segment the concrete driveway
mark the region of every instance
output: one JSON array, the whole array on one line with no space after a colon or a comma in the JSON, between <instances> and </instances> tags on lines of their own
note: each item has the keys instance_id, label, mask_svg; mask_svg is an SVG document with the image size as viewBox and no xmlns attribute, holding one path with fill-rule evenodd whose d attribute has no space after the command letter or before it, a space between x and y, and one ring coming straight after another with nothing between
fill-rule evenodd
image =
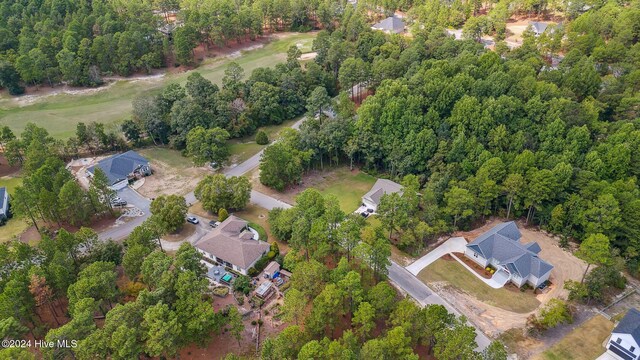
<instances>
[{"instance_id":1,"label":"concrete driveway","mask_svg":"<svg viewBox=\"0 0 640 360\"><path fill-rule=\"evenodd\" d=\"M447 254L454 252L464 252L467 244L466 240L462 237L454 237L446 241L435 249L430 252L406 267L407 270L415 276L417 276L420 271L441 257Z\"/></svg>"}]
</instances>

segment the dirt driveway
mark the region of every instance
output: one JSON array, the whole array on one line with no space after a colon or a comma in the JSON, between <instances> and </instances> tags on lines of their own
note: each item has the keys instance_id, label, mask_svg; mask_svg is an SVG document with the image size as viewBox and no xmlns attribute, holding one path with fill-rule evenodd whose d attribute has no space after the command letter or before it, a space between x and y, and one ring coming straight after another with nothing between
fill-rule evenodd
<instances>
[{"instance_id":1,"label":"dirt driveway","mask_svg":"<svg viewBox=\"0 0 640 360\"><path fill-rule=\"evenodd\" d=\"M558 297L567 299L568 291L563 288L564 282L568 280L580 280L586 267L586 263L558 245L559 241L550 235L533 227L527 229L522 221L517 223L523 237L520 242L525 243L537 241L542 250L539 254L541 258L554 265L550 278L552 284L549 291L544 294L539 294L535 297L541 302L541 306L545 305L550 299ZM471 296L443 283L437 285L440 295L452 303L474 323L489 335L497 335L509 329L523 327L526 323L526 319L531 313L521 314L507 311L481 302ZM452 236L461 236L470 241L505 219L492 219L483 226L468 232L456 232Z\"/></svg>"}]
</instances>

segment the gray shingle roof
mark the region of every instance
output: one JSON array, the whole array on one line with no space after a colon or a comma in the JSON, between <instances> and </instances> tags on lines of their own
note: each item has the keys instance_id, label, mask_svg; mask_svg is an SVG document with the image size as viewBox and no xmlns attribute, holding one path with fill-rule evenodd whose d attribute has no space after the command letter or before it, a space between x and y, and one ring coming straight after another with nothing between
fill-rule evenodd
<instances>
[{"instance_id":1,"label":"gray shingle roof","mask_svg":"<svg viewBox=\"0 0 640 360\"><path fill-rule=\"evenodd\" d=\"M553 269L552 265L539 258L537 255L541 249L538 244L534 242L525 245L518 243L522 235L514 222L508 222L499 224L482 234L467 246L487 259L494 259L500 264L506 266L509 271L517 274L524 278L533 275L539 278Z\"/></svg>"},{"instance_id":2,"label":"gray shingle roof","mask_svg":"<svg viewBox=\"0 0 640 360\"><path fill-rule=\"evenodd\" d=\"M270 247L268 243L256 240L246 238L247 233L252 234L244 230L248 222L233 215L231 215L216 228L202 238L202 240L195 244L195 247L237 266L241 268L246 269L268 251Z\"/></svg>"},{"instance_id":3,"label":"gray shingle roof","mask_svg":"<svg viewBox=\"0 0 640 360\"><path fill-rule=\"evenodd\" d=\"M614 329L612 332L617 333L628 334L632 336L636 342L640 345L640 311L634 308L631 308Z\"/></svg>"},{"instance_id":4,"label":"gray shingle roof","mask_svg":"<svg viewBox=\"0 0 640 360\"><path fill-rule=\"evenodd\" d=\"M4 200L6 191L6 187L0 187L0 210L4 210L5 206Z\"/></svg>"},{"instance_id":5,"label":"gray shingle roof","mask_svg":"<svg viewBox=\"0 0 640 360\"><path fill-rule=\"evenodd\" d=\"M529 24L533 29L533 31L537 34L541 34L545 31L548 26L548 23L540 22L529 22Z\"/></svg>"},{"instance_id":6,"label":"gray shingle roof","mask_svg":"<svg viewBox=\"0 0 640 360\"><path fill-rule=\"evenodd\" d=\"M372 187L370 191L366 193L363 197L363 199L366 199L379 206L381 198L385 194L389 194L402 191L402 186L390 180L384 179L378 179Z\"/></svg>"},{"instance_id":7,"label":"gray shingle roof","mask_svg":"<svg viewBox=\"0 0 640 360\"><path fill-rule=\"evenodd\" d=\"M97 166L102 169L112 184L114 184L127 178L127 176L135 171L138 167L148 165L149 161L134 151L131 150L124 153L115 155L104 159L98 162ZM95 167L94 165L87 170L93 174Z\"/></svg>"},{"instance_id":8,"label":"gray shingle roof","mask_svg":"<svg viewBox=\"0 0 640 360\"><path fill-rule=\"evenodd\" d=\"M391 16L387 18L372 26L375 29L394 32L400 32L404 30L405 24L403 20L395 16Z\"/></svg>"}]
</instances>

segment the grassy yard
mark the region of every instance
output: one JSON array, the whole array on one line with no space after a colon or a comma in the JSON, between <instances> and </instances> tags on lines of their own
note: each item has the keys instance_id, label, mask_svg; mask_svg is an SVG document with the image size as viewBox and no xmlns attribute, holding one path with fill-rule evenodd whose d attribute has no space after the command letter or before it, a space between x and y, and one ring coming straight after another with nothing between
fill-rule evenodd
<instances>
[{"instance_id":1,"label":"grassy yard","mask_svg":"<svg viewBox=\"0 0 640 360\"><path fill-rule=\"evenodd\" d=\"M503 288L499 289L494 289L485 284L456 261L439 259L424 269L418 274L418 278L427 284L435 282L445 281L462 291L488 304L510 311L518 313L527 313L535 310L541 303L530 293L524 293L517 291L511 291Z\"/></svg>"},{"instance_id":2,"label":"grassy yard","mask_svg":"<svg viewBox=\"0 0 640 360\"><path fill-rule=\"evenodd\" d=\"M602 354L605 350L602 345L610 334L614 326L612 322L600 315L596 315L575 329L546 351L534 358L536 360L591 360L595 359Z\"/></svg>"},{"instance_id":3,"label":"grassy yard","mask_svg":"<svg viewBox=\"0 0 640 360\"><path fill-rule=\"evenodd\" d=\"M334 195L338 198L342 210L348 213L355 211L361 203L362 196L367 193L375 182L376 178L363 172L359 172L355 175L346 167L336 170L326 178L326 181L317 185L317 187L324 195Z\"/></svg>"},{"instance_id":4,"label":"grassy yard","mask_svg":"<svg viewBox=\"0 0 640 360\"><path fill-rule=\"evenodd\" d=\"M230 162L240 163L246 160L266 147L268 145L260 145L255 142L255 134L254 134L241 139L231 139L229 142L231 155ZM281 131L286 128L290 127L301 118L297 118L286 121L279 125L271 125L258 128L257 131L260 130L264 131L268 136L271 143L278 138Z\"/></svg>"},{"instance_id":5,"label":"grassy yard","mask_svg":"<svg viewBox=\"0 0 640 360\"><path fill-rule=\"evenodd\" d=\"M156 92L169 83L185 83L190 71L160 78L131 81L120 81L107 88L81 94L59 94L40 99L32 103L19 102L7 95L0 96L0 125L7 125L18 135L29 121L47 129L54 138L65 139L75 134L76 123L95 121L105 123L107 128L115 126L129 116L132 107L131 100L139 94ZM234 61L244 68L246 77L257 67L273 66L285 60L288 47L295 44L300 44L303 52L310 51L310 44L315 36L314 32L299 34L283 35L259 49L243 52L242 56L235 58L223 57L209 60L197 69L202 75L215 83L220 84L224 71L230 62Z\"/></svg>"},{"instance_id":6,"label":"grassy yard","mask_svg":"<svg viewBox=\"0 0 640 360\"><path fill-rule=\"evenodd\" d=\"M28 228L28 224L20 218L15 216L7 222L4 226L0 227L0 243L8 241L19 235L23 232ZM16 187L22 185L22 178L16 177L4 176L6 177L0 177L0 187L6 187L10 195L14 193Z\"/></svg>"},{"instance_id":7,"label":"grassy yard","mask_svg":"<svg viewBox=\"0 0 640 360\"><path fill-rule=\"evenodd\" d=\"M153 161L157 161L166 164L172 168L178 170L184 170L193 167L194 165L191 159L183 156L180 151L168 148L162 147L152 147L139 150L138 151L141 155Z\"/></svg>"},{"instance_id":8,"label":"grassy yard","mask_svg":"<svg viewBox=\"0 0 640 360\"><path fill-rule=\"evenodd\" d=\"M4 176L5 177L0 177L0 187L6 187L11 196L14 192L16 187L22 185L22 178L20 177Z\"/></svg>"}]
</instances>

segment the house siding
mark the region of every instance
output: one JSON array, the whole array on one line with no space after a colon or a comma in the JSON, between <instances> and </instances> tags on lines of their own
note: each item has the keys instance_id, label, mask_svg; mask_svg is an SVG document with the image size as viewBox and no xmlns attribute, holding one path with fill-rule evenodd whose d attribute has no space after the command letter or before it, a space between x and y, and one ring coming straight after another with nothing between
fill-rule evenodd
<instances>
[{"instance_id":1,"label":"house siding","mask_svg":"<svg viewBox=\"0 0 640 360\"><path fill-rule=\"evenodd\" d=\"M370 208L374 210L375 212L377 209L377 205L372 202L368 200L363 198L362 201L364 205L368 208Z\"/></svg>"},{"instance_id":2,"label":"house siding","mask_svg":"<svg viewBox=\"0 0 640 360\"><path fill-rule=\"evenodd\" d=\"M477 253L469 248L465 248L465 255L472 260L480 265L480 266L485 267L487 266L487 261L481 254Z\"/></svg>"},{"instance_id":3,"label":"house siding","mask_svg":"<svg viewBox=\"0 0 640 360\"><path fill-rule=\"evenodd\" d=\"M633 358L638 359L640 356L640 344L637 344L636 342L630 334L618 333L612 333L610 338L607 344L607 352L613 356L617 359L625 359L614 352L610 349L611 347L624 349L624 353L633 354ZM617 339L620 339L620 343L617 343ZM635 351L629 351L633 347Z\"/></svg>"}]
</instances>

